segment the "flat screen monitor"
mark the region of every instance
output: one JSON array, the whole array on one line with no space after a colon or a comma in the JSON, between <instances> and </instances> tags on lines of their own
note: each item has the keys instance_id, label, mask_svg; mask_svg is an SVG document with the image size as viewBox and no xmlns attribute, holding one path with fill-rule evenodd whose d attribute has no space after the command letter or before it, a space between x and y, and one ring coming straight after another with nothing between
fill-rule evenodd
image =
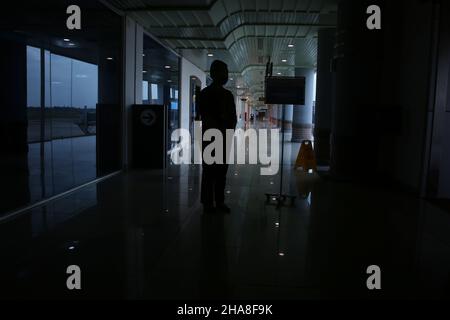
<instances>
[{"instance_id":1,"label":"flat screen monitor","mask_svg":"<svg viewBox=\"0 0 450 320\"><path fill-rule=\"evenodd\" d=\"M305 77L267 77L265 84L265 104L282 104L305 105Z\"/></svg>"}]
</instances>

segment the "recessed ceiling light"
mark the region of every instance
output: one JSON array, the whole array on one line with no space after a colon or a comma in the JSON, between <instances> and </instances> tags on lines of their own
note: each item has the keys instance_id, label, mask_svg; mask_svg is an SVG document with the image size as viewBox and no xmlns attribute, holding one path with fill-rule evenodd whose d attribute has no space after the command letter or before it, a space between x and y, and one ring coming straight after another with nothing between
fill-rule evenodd
<instances>
[{"instance_id":1,"label":"recessed ceiling light","mask_svg":"<svg viewBox=\"0 0 450 320\"><path fill-rule=\"evenodd\" d=\"M294 44L288 44L289 49L290 48L293 48L294 46Z\"/></svg>"},{"instance_id":2,"label":"recessed ceiling light","mask_svg":"<svg viewBox=\"0 0 450 320\"><path fill-rule=\"evenodd\" d=\"M68 42L70 42L70 39L66 38L64 38L63 41Z\"/></svg>"},{"instance_id":3,"label":"recessed ceiling light","mask_svg":"<svg viewBox=\"0 0 450 320\"><path fill-rule=\"evenodd\" d=\"M147 73L147 71L145 70L143 70L143 73Z\"/></svg>"},{"instance_id":4,"label":"recessed ceiling light","mask_svg":"<svg viewBox=\"0 0 450 320\"><path fill-rule=\"evenodd\" d=\"M277 75L281 75L282 73L281 72L277 72Z\"/></svg>"},{"instance_id":5,"label":"recessed ceiling light","mask_svg":"<svg viewBox=\"0 0 450 320\"><path fill-rule=\"evenodd\" d=\"M167 66L166 64L165 69L170 69L172 67L168 65Z\"/></svg>"},{"instance_id":6,"label":"recessed ceiling light","mask_svg":"<svg viewBox=\"0 0 450 320\"><path fill-rule=\"evenodd\" d=\"M70 46L75 46L75 44L71 42L67 44Z\"/></svg>"},{"instance_id":7,"label":"recessed ceiling light","mask_svg":"<svg viewBox=\"0 0 450 320\"><path fill-rule=\"evenodd\" d=\"M112 57L108 57L105 59L109 60L113 60L113 58Z\"/></svg>"},{"instance_id":8,"label":"recessed ceiling light","mask_svg":"<svg viewBox=\"0 0 450 320\"><path fill-rule=\"evenodd\" d=\"M287 59L282 59L282 62L285 63L287 62Z\"/></svg>"},{"instance_id":9,"label":"recessed ceiling light","mask_svg":"<svg viewBox=\"0 0 450 320\"><path fill-rule=\"evenodd\" d=\"M213 57L215 55L212 53L208 53L208 57Z\"/></svg>"}]
</instances>

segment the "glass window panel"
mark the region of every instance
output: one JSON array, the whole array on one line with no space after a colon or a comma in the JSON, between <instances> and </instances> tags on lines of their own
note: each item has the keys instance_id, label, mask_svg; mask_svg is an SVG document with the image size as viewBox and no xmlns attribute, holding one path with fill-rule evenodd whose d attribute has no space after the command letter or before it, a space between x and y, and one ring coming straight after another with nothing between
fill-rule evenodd
<instances>
[{"instance_id":1,"label":"glass window panel","mask_svg":"<svg viewBox=\"0 0 450 320\"><path fill-rule=\"evenodd\" d=\"M80 4L88 13L84 18L91 27L70 35L70 44L63 39L67 36L66 26L53 19L56 11L66 12L64 4L56 2L52 5L53 10L49 11L46 4L37 3L24 13L21 3L10 3L11 7L3 21L0 37L3 45L1 67L5 79L3 87L6 94L1 96L3 109L1 117L6 129L1 131L3 146L0 161L5 173L3 179L10 191L2 195L0 203L0 216L6 212L52 196L103 175L121 169L121 157L120 106L122 99L122 83L121 66L122 42L116 35L122 32L122 18L97 1L80 0ZM97 122L101 122L102 134L97 133ZM27 22L17 30L18 20ZM92 29L99 31L92 34Z\"/></svg>"},{"instance_id":2,"label":"glass window panel","mask_svg":"<svg viewBox=\"0 0 450 320\"><path fill-rule=\"evenodd\" d=\"M37 142L41 140L41 90L41 49L35 47L27 46L27 107L28 129L28 143Z\"/></svg>"},{"instance_id":3,"label":"glass window panel","mask_svg":"<svg viewBox=\"0 0 450 320\"><path fill-rule=\"evenodd\" d=\"M143 81L143 101L146 102L149 100L148 93L149 93L148 90L149 90L148 81Z\"/></svg>"},{"instance_id":4,"label":"glass window panel","mask_svg":"<svg viewBox=\"0 0 450 320\"><path fill-rule=\"evenodd\" d=\"M159 95L158 92L158 85L152 83L151 86L151 96L152 100L158 100Z\"/></svg>"},{"instance_id":5,"label":"glass window panel","mask_svg":"<svg viewBox=\"0 0 450 320\"><path fill-rule=\"evenodd\" d=\"M98 67L97 65L74 59L72 59L72 109L75 116L73 120L75 124L78 128L72 139L72 152L74 181L76 185L88 182L96 177L96 137L97 125L96 121L97 117L98 89Z\"/></svg>"}]
</instances>

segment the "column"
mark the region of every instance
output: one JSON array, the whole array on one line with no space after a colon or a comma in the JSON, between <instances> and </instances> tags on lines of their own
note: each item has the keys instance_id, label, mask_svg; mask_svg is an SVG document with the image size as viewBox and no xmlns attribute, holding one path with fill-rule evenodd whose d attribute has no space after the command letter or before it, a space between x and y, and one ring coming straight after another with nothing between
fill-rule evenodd
<instances>
[{"instance_id":1,"label":"column","mask_svg":"<svg viewBox=\"0 0 450 320\"><path fill-rule=\"evenodd\" d=\"M332 175L338 178L349 179L357 177L366 177L377 172L378 144L377 134L380 133L376 126L376 112L381 102L380 86L384 62L383 55L383 32L379 31L368 30L366 26L366 15L362 14L372 2L364 1L356 3L354 1L344 0L339 3L338 12L338 18L336 56L336 91L332 122L330 167Z\"/></svg>"},{"instance_id":2,"label":"column","mask_svg":"<svg viewBox=\"0 0 450 320\"><path fill-rule=\"evenodd\" d=\"M128 17L125 20L124 59L124 80L125 86L124 90L123 135L124 139L123 144L123 165L126 170L132 162L131 156L132 152L131 148L132 136L132 106L135 104L142 103L142 53L143 29L132 19Z\"/></svg>"},{"instance_id":3,"label":"column","mask_svg":"<svg viewBox=\"0 0 450 320\"><path fill-rule=\"evenodd\" d=\"M317 75L317 83L316 100L314 122L314 146L317 162L320 165L329 165L330 157L330 141L332 114L332 106L334 102L333 89L333 78L334 76L331 69L331 64L333 56L336 29L323 29L318 31Z\"/></svg>"},{"instance_id":4,"label":"column","mask_svg":"<svg viewBox=\"0 0 450 320\"><path fill-rule=\"evenodd\" d=\"M312 118L314 95L314 72L315 72L313 68L296 68L295 73L296 76L301 76L305 77L305 105L293 105L292 128L292 135L291 142L300 142L304 140L312 140Z\"/></svg>"},{"instance_id":5,"label":"column","mask_svg":"<svg viewBox=\"0 0 450 320\"><path fill-rule=\"evenodd\" d=\"M285 133L292 132L292 128L293 112L293 105L286 105L284 106L285 110Z\"/></svg>"}]
</instances>

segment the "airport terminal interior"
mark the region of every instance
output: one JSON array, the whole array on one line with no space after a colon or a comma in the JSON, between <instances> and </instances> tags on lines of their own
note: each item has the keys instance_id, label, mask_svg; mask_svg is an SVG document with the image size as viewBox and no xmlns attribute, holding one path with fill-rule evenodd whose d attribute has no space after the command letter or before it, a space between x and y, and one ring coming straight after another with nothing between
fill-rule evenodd
<instances>
[{"instance_id":1,"label":"airport terminal interior","mask_svg":"<svg viewBox=\"0 0 450 320\"><path fill-rule=\"evenodd\" d=\"M11 3L0 12L0 37L1 93L0 104L0 299L319 299L450 298L450 24L450 3L437 0L101 0L35 0ZM272 162L279 167L273 174L261 175L264 162L229 164L224 200L231 212L206 213L201 203L202 163L176 161L182 142L172 137L182 129L190 135L183 143L193 147L201 134L195 126L201 121L199 105L200 91L213 84L210 68L215 59L227 63L229 75L225 88L233 94L238 130L280 132L275 144L282 154ZM274 79L303 79L302 103L268 103L268 82ZM382 288L368 289L368 266L379 266ZM68 288L69 266L77 266L81 272L81 288ZM380 27L369 28L371 4L381 9ZM80 26L69 29L70 5L79 7ZM249 139L242 149L246 153L259 142Z\"/></svg>"}]
</instances>

